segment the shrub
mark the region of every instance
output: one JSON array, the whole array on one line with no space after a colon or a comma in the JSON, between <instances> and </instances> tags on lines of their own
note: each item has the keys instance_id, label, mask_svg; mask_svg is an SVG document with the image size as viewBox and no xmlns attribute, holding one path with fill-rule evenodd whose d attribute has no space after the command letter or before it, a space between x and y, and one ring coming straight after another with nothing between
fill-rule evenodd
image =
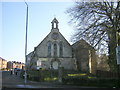
<instances>
[{"instance_id":1,"label":"shrub","mask_svg":"<svg viewBox=\"0 0 120 90\"><path fill-rule=\"evenodd\" d=\"M87 86L91 86L104 87L120 87L118 84L119 84L118 81L118 79L110 79L98 78L94 78L80 77L64 77L63 80L63 84L70 84L74 85Z\"/></svg>"}]
</instances>

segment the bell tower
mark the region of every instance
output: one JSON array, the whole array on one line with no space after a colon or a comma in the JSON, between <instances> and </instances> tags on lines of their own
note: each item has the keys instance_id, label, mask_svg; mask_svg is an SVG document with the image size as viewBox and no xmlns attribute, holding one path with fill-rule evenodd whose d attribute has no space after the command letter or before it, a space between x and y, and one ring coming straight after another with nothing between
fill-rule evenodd
<instances>
[{"instance_id":1,"label":"bell tower","mask_svg":"<svg viewBox=\"0 0 120 90\"><path fill-rule=\"evenodd\" d=\"M54 18L51 23L52 23L52 27L51 31L56 31L54 30L59 31L58 27L58 23L59 23L57 19L55 18Z\"/></svg>"}]
</instances>

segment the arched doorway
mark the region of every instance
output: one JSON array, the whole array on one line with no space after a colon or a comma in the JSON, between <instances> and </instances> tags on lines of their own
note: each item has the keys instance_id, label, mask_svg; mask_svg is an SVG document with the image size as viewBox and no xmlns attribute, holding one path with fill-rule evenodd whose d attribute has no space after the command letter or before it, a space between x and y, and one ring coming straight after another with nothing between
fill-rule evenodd
<instances>
[{"instance_id":1,"label":"arched doorway","mask_svg":"<svg viewBox=\"0 0 120 90\"><path fill-rule=\"evenodd\" d=\"M52 63L53 69L57 70L55 69L58 69L58 65L59 66L57 61L55 61Z\"/></svg>"},{"instance_id":2,"label":"arched doorway","mask_svg":"<svg viewBox=\"0 0 120 90\"><path fill-rule=\"evenodd\" d=\"M55 58L56 59L52 59L51 64L51 69L55 69L55 70L59 69L60 65L61 65L60 60Z\"/></svg>"}]
</instances>

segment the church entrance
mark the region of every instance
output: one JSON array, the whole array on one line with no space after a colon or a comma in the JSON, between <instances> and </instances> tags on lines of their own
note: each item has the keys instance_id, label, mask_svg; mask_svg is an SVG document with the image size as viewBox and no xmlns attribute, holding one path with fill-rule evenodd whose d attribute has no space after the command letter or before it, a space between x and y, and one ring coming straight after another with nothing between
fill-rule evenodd
<instances>
[{"instance_id":1,"label":"church entrance","mask_svg":"<svg viewBox=\"0 0 120 90\"><path fill-rule=\"evenodd\" d=\"M58 69L58 62L56 61L54 61L52 67L53 65L53 69Z\"/></svg>"},{"instance_id":2,"label":"church entrance","mask_svg":"<svg viewBox=\"0 0 120 90\"><path fill-rule=\"evenodd\" d=\"M55 70L59 69L60 65L60 63L59 59L53 59L51 62L51 68Z\"/></svg>"}]
</instances>

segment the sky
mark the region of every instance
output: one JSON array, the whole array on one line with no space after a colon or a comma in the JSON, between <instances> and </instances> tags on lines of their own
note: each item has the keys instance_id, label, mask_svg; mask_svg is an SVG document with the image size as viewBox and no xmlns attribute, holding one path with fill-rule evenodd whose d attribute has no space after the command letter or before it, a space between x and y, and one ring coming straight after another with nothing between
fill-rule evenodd
<instances>
[{"instance_id":1,"label":"sky","mask_svg":"<svg viewBox=\"0 0 120 90\"><path fill-rule=\"evenodd\" d=\"M33 51L36 46L48 35L51 30L51 21L56 17L59 22L59 30L62 34L67 40L67 41L71 43L70 40L70 38L74 31L73 30L73 25L72 25L68 23L70 21L70 17L67 13L66 15L66 10L74 5L74 2L70 1L72 2L27 2L29 6L28 17L28 35L27 50L27 54ZM1 57L8 61L12 61L25 62L25 37L26 19L26 6L24 2L0 2L0 19L2 19L2 22L0 22L0 57Z\"/></svg>"}]
</instances>

